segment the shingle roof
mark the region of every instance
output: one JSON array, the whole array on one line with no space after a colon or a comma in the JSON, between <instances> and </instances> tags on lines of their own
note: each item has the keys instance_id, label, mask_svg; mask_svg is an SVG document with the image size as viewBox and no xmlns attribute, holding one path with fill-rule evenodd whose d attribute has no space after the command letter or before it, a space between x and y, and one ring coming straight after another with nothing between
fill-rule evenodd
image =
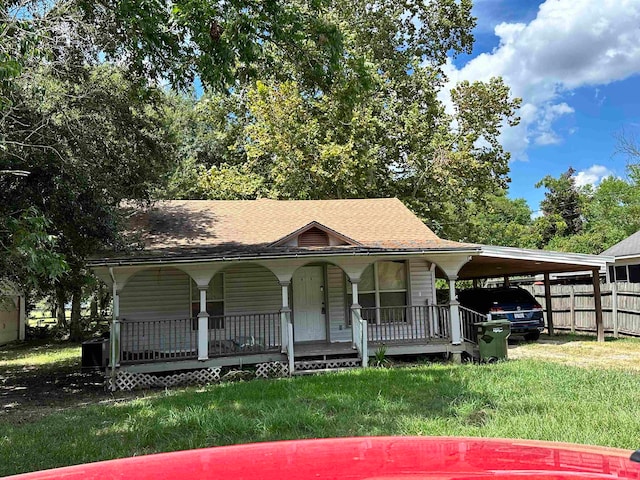
<instances>
[{"instance_id":1,"label":"shingle roof","mask_svg":"<svg viewBox=\"0 0 640 480\"><path fill-rule=\"evenodd\" d=\"M640 230L601 253L601 255L607 255L616 257L636 255L640 256Z\"/></svg>"},{"instance_id":2,"label":"shingle roof","mask_svg":"<svg viewBox=\"0 0 640 480\"><path fill-rule=\"evenodd\" d=\"M136 257L153 255L176 256L207 254L239 254L285 253L302 247L275 247L269 245L314 221L358 242L360 246L316 247L311 248L326 250L363 249L405 250L410 249L466 249L468 245L440 239L396 198L380 199L314 200L270 200L266 199L242 201L163 201L155 203L152 208L134 215L131 223L133 230L139 233L144 244L144 251L135 253ZM100 255L104 258L123 255Z\"/></svg>"}]
</instances>

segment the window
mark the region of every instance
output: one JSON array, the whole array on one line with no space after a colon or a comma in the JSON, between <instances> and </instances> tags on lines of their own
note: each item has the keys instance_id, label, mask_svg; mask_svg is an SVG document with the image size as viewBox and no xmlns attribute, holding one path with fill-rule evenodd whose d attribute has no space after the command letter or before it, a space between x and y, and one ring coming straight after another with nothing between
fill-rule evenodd
<instances>
[{"instance_id":1,"label":"window","mask_svg":"<svg viewBox=\"0 0 640 480\"><path fill-rule=\"evenodd\" d=\"M631 283L640 283L640 265L636 264L637 265L629 265L628 268L628 281Z\"/></svg>"},{"instance_id":2,"label":"window","mask_svg":"<svg viewBox=\"0 0 640 480\"><path fill-rule=\"evenodd\" d=\"M209 329L224 329L224 273L217 273L209 283L209 287L207 293L207 303L206 308L209 315ZM197 331L197 317L200 310L200 294L196 283L191 281L191 313L193 320L193 329Z\"/></svg>"},{"instance_id":3,"label":"window","mask_svg":"<svg viewBox=\"0 0 640 480\"><path fill-rule=\"evenodd\" d=\"M363 308L363 319L378 323L389 323L407 320L405 309L384 308L388 307L403 307L407 305L407 278L406 261L381 261L367 267L361 276L358 286L358 297L359 303ZM348 301L349 307L353 302L351 293L349 289L348 294ZM374 310L375 307L382 307L379 311Z\"/></svg>"},{"instance_id":4,"label":"window","mask_svg":"<svg viewBox=\"0 0 640 480\"><path fill-rule=\"evenodd\" d=\"M616 282L620 282L627 281L627 271L626 266L616 266L615 268L615 272Z\"/></svg>"}]
</instances>

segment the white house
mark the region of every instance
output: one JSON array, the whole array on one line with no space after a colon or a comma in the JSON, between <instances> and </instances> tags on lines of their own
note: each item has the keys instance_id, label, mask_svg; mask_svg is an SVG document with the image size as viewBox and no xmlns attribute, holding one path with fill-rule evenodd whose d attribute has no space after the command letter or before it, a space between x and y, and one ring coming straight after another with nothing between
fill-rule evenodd
<instances>
[{"instance_id":1,"label":"white house","mask_svg":"<svg viewBox=\"0 0 640 480\"><path fill-rule=\"evenodd\" d=\"M397 199L298 201L261 200L249 201L164 201L132 218L132 229L139 233L144 248L136 252L99 254L90 262L94 271L114 289L114 316L111 334L111 371L148 372L194 369L216 366L282 362L292 373L320 366L367 365L368 356L383 343L389 354L449 353L456 357L473 350L473 323L482 317L459 306L455 293L455 280L533 273L599 269L607 262L603 257L463 244L439 238ZM443 306L436 303L435 278L444 278L450 285L449 301Z\"/></svg>"}]
</instances>

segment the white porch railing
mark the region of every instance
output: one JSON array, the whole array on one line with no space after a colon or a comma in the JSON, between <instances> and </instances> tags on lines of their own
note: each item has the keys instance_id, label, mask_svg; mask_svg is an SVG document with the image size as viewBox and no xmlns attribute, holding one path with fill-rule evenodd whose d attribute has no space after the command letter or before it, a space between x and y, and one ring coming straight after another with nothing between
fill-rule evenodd
<instances>
[{"instance_id":1,"label":"white porch railing","mask_svg":"<svg viewBox=\"0 0 640 480\"><path fill-rule=\"evenodd\" d=\"M462 326L463 340L473 343L478 343L477 336L477 330L476 323L484 322L490 319L490 315L485 315L462 306L459 307Z\"/></svg>"},{"instance_id":2,"label":"white porch railing","mask_svg":"<svg viewBox=\"0 0 640 480\"><path fill-rule=\"evenodd\" d=\"M367 321L362 318L359 308L352 308L351 312L352 318L352 325L353 345L357 350L361 358L363 367L367 367L368 363L368 334Z\"/></svg>"},{"instance_id":3,"label":"white porch railing","mask_svg":"<svg viewBox=\"0 0 640 480\"><path fill-rule=\"evenodd\" d=\"M199 351L198 343L200 323L198 318L182 318L180 319L169 319L123 320L119 322L120 328L119 354L121 364L129 364L197 359ZM239 315L210 316L204 324L208 326L206 340L209 357L234 356L281 351L282 346L281 325L281 312L255 313ZM292 353L292 338L288 342Z\"/></svg>"},{"instance_id":4,"label":"white porch railing","mask_svg":"<svg viewBox=\"0 0 640 480\"><path fill-rule=\"evenodd\" d=\"M372 342L383 342L391 344L421 344L450 339L451 325L449 305L424 305L422 306L375 307L362 307L361 312L362 318L368 322L368 340Z\"/></svg>"}]
</instances>

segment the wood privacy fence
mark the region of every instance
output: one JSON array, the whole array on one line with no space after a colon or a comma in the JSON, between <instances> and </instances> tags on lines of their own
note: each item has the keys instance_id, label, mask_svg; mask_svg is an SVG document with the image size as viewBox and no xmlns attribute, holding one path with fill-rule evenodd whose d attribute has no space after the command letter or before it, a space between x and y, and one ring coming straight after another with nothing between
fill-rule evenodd
<instances>
[{"instance_id":1,"label":"wood privacy fence","mask_svg":"<svg viewBox=\"0 0 640 480\"><path fill-rule=\"evenodd\" d=\"M554 328L563 330L596 332L593 285L576 285L572 286L560 285L551 285L551 292L553 319ZM640 336L640 284L631 283L601 284L601 292L604 330L617 336L619 334L636 335ZM540 304L546 309L544 286L533 285L535 286L522 286L533 294Z\"/></svg>"}]
</instances>

